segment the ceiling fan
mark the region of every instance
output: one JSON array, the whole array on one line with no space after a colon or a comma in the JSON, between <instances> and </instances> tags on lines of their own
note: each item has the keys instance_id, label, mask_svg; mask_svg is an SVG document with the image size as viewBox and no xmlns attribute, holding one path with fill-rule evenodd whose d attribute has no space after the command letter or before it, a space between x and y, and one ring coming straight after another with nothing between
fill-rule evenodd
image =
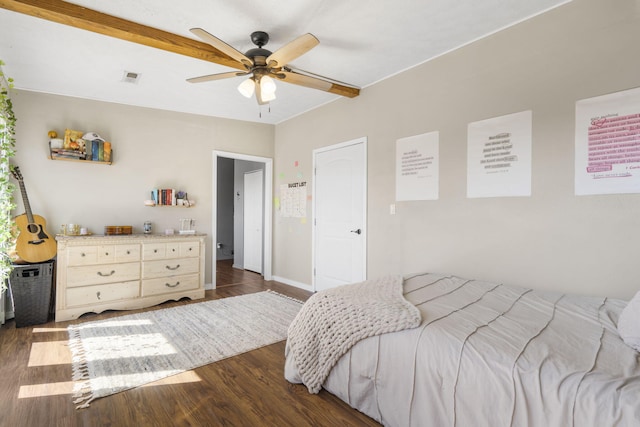
<instances>
[{"instance_id":1,"label":"ceiling fan","mask_svg":"<svg viewBox=\"0 0 640 427\"><path fill-rule=\"evenodd\" d=\"M293 68L289 63L307 52L319 44L319 40L309 32L297 38L273 52L262 47L269 42L269 35L262 31L256 31L251 34L251 40L257 47L249 50L244 54L201 28L194 28L190 31L204 41L225 54L238 63L236 68L245 71L235 71L202 76L186 79L191 83L198 83L242 76L251 76L238 86L240 93L249 98L255 93L258 104L263 105L275 99L276 86L274 81L279 80L286 82L324 91L331 92L334 84L344 84L331 79Z\"/></svg>"}]
</instances>

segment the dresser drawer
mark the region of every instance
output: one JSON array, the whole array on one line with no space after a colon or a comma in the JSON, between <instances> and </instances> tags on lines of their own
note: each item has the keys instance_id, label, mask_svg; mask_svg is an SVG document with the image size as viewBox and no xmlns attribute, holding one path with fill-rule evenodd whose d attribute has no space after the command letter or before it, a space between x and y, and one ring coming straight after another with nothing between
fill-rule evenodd
<instances>
[{"instance_id":1,"label":"dresser drawer","mask_svg":"<svg viewBox=\"0 0 640 427\"><path fill-rule=\"evenodd\" d=\"M193 241L195 242L184 242L146 243L143 247L143 260L148 260L167 259L184 257L199 256L199 242Z\"/></svg>"},{"instance_id":2,"label":"dresser drawer","mask_svg":"<svg viewBox=\"0 0 640 427\"><path fill-rule=\"evenodd\" d=\"M77 247L70 247L67 252L68 256L68 266L98 264L98 256L99 246L79 246Z\"/></svg>"},{"instance_id":3,"label":"dresser drawer","mask_svg":"<svg viewBox=\"0 0 640 427\"><path fill-rule=\"evenodd\" d=\"M81 266L69 267L67 270L67 279L66 286L71 287L118 282L122 282L140 279L140 266L139 262L127 263L99 265Z\"/></svg>"},{"instance_id":4,"label":"dresser drawer","mask_svg":"<svg viewBox=\"0 0 640 427\"><path fill-rule=\"evenodd\" d=\"M115 262L129 262L140 261L141 257L141 244L133 244L129 245L115 245Z\"/></svg>"},{"instance_id":5,"label":"dresser drawer","mask_svg":"<svg viewBox=\"0 0 640 427\"><path fill-rule=\"evenodd\" d=\"M190 242L185 242L180 244L180 257L198 257L200 254L200 241L192 241Z\"/></svg>"},{"instance_id":6,"label":"dresser drawer","mask_svg":"<svg viewBox=\"0 0 640 427\"><path fill-rule=\"evenodd\" d=\"M167 277L163 278L147 279L142 281L142 297L147 296L166 293L173 293L187 290L196 289L199 287L199 274L191 274L191 275Z\"/></svg>"},{"instance_id":7,"label":"dresser drawer","mask_svg":"<svg viewBox=\"0 0 640 427\"><path fill-rule=\"evenodd\" d=\"M148 261L143 263L142 272L142 278L144 279L160 277L168 277L199 272L199 258L179 258L177 259L172 259L153 261Z\"/></svg>"},{"instance_id":8,"label":"dresser drawer","mask_svg":"<svg viewBox=\"0 0 640 427\"><path fill-rule=\"evenodd\" d=\"M101 285L88 286L69 288L66 291L66 306L71 307L85 305L93 305L111 301L133 299L139 296L140 281L130 281L132 282L113 283Z\"/></svg>"},{"instance_id":9,"label":"dresser drawer","mask_svg":"<svg viewBox=\"0 0 640 427\"><path fill-rule=\"evenodd\" d=\"M140 244L132 244L130 245L107 245L70 247L68 250L68 266L84 265L105 264L117 262L131 262L140 260Z\"/></svg>"}]
</instances>

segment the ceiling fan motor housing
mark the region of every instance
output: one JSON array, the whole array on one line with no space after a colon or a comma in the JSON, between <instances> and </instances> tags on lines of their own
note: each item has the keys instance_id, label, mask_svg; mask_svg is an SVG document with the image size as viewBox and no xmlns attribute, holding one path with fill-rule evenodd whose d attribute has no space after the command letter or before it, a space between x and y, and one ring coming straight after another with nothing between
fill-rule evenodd
<instances>
[{"instance_id":1,"label":"ceiling fan motor housing","mask_svg":"<svg viewBox=\"0 0 640 427\"><path fill-rule=\"evenodd\" d=\"M259 47L253 48L247 51L244 55L253 60L254 66L266 66L266 60L272 53L272 52L261 47L267 44L269 40L269 36L266 32L260 31L256 31L251 34L251 41Z\"/></svg>"},{"instance_id":2,"label":"ceiling fan motor housing","mask_svg":"<svg viewBox=\"0 0 640 427\"><path fill-rule=\"evenodd\" d=\"M269 42L269 34L263 31L256 31L251 34L251 39L252 43L253 43L259 47L261 47L265 45Z\"/></svg>"},{"instance_id":3,"label":"ceiling fan motor housing","mask_svg":"<svg viewBox=\"0 0 640 427\"><path fill-rule=\"evenodd\" d=\"M254 65L258 66L262 65L266 65L266 58L270 56L272 52L266 49L260 48L255 48L248 50L245 54L248 58L253 59Z\"/></svg>"}]
</instances>

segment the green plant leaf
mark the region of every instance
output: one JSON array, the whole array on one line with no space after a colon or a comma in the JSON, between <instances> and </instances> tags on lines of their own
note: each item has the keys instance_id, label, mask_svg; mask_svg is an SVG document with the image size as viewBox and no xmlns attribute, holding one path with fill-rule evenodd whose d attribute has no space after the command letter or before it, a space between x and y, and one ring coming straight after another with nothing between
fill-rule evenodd
<instances>
[{"instance_id":1,"label":"green plant leaf","mask_svg":"<svg viewBox=\"0 0 640 427\"><path fill-rule=\"evenodd\" d=\"M1 66L5 63L0 59L0 184L0 293L6 289L6 280L14 268L9 253L14 240L13 232L14 222L11 216L11 211L15 206L13 196L15 187L10 180L10 159L15 156L15 126L16 120L10 96L10 91L13 87L13 79L5 76Z\"/></svg>"}]
</instances>

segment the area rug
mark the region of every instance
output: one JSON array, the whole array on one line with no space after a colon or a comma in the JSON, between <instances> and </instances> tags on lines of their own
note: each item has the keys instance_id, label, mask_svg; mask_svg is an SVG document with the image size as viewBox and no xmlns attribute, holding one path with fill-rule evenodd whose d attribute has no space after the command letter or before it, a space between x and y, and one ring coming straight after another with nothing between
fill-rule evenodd
<instances>
[{"instance_id":1,"label":"area rug","mask_svg":"<svg viewBox=\"0 0 640 427\"><path fill-rule=\"evenodd\" d=\"M73 397L78 409L88 407L93 400L146 384L286 339L288 327L302 306L302 302L271 291L250 294L121 316L116 318L68 326L69 346L71 351L74 387Z\"/></svg>"}]
</instances>

